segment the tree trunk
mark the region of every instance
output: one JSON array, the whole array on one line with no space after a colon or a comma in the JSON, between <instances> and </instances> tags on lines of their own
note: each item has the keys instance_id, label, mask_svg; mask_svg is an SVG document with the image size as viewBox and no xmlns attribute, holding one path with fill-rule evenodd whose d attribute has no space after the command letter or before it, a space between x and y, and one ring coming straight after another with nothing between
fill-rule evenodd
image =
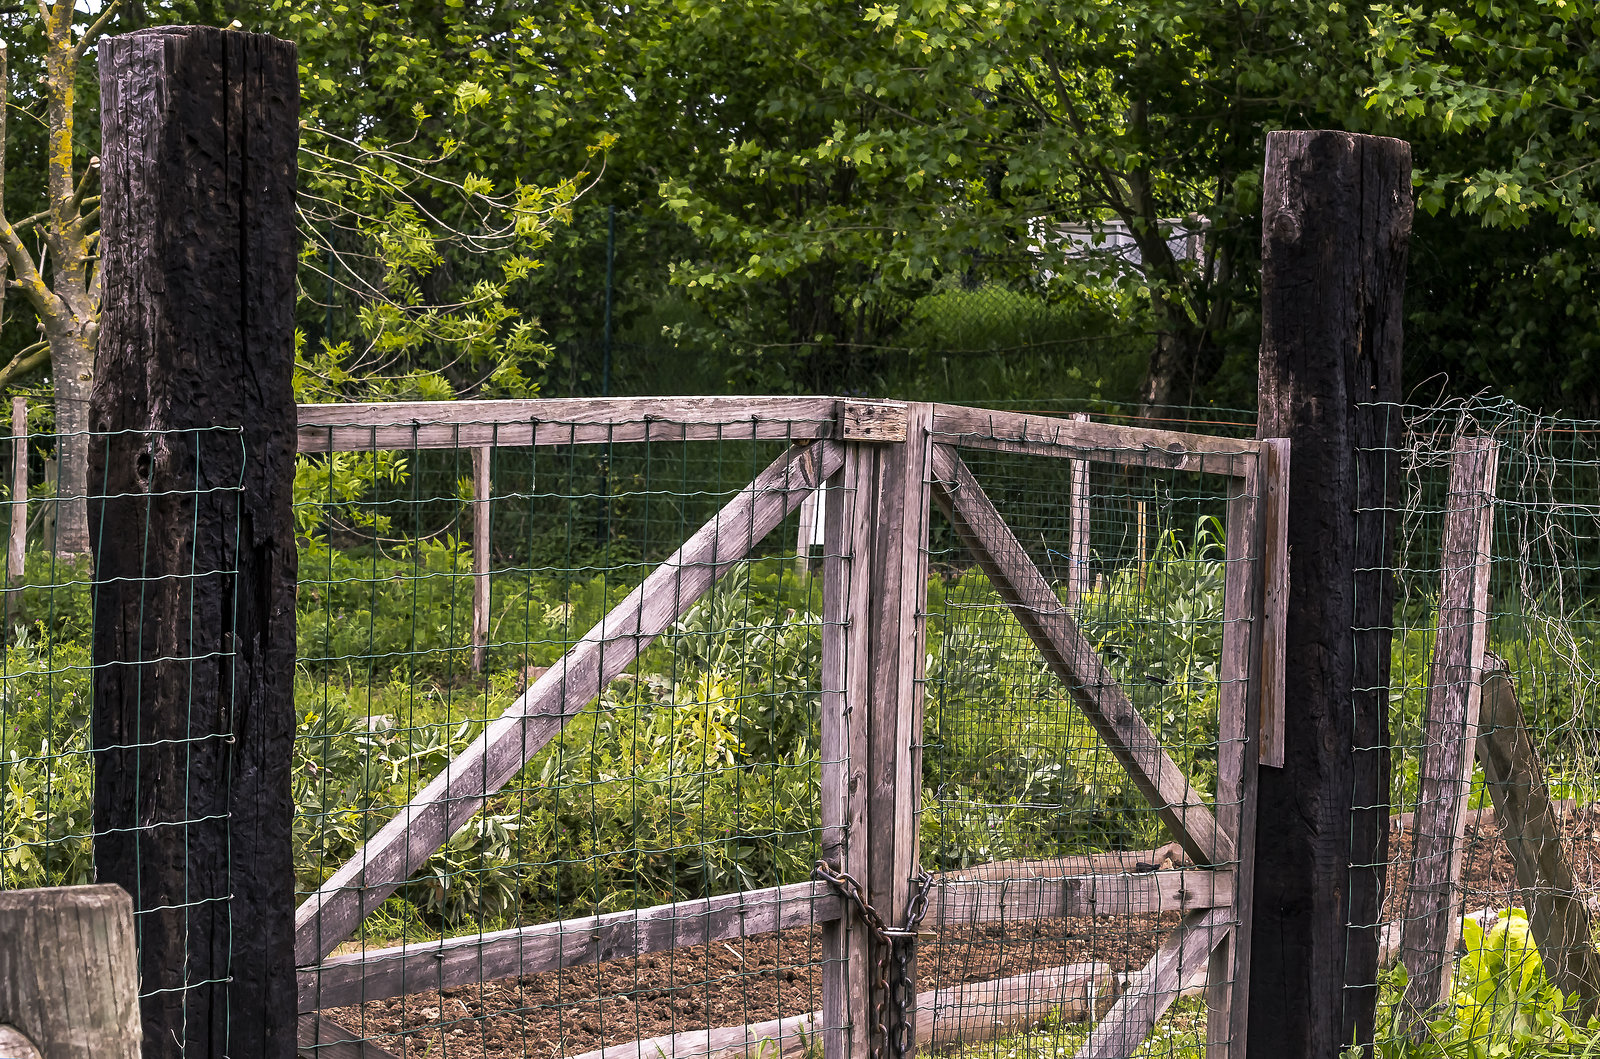
<instances>
[{"instance_id":1,"label":"tree trunk","mask_svg":"<svg viewBox=\"0 0 1600 1059\"><path fill-rule=\"evenodd\" d=\"M58 465L55 553L64 557L84 554L90 550L87 497L90 414L89 402L93 379L94 350L90 340L81 330L75 329L52 343L51 368L54 384Z\"/></svg>"}]
</instances>

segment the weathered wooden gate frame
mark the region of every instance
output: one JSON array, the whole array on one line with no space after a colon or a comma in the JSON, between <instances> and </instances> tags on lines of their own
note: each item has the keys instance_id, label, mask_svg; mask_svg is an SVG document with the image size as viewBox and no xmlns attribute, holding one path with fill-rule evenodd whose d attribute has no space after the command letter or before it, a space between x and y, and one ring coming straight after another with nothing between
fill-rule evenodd
<instances>
[{"instance_id":1,"label":"weathered wooden gate frame","mask_svg":"<svg viewBox=\"0 0 1600 1059\"><path fill-rule=\"evenodd\" d=\"M917 871L928 533L931 508L937 503L1086 715L1197 866L1179 871L1034 879L1025 905L1037 916L1183 910L1185 919L1092 1033L1083 1055L1130 1055L1191 976L1208 969L1211 1055L1242 1055L1249 956L1242 925L1250 896L1256 764L1281 753L1282 549L1287 446L940 405L811 398L637 398L319 406L301 407L300 452L709 440L788 439L790 447L581 639L297 910L295 927L303 1042L339 1040L317 1029L320 1009L816 923L823 925L823 1010L782 1027L802 1034L820 1029L828 1059L867 1056L883 1045L867 1016L873 942L826 885L810 882L330 958L333 951L614 677L821 485L839 498L826 504L820 758L822 855L860 880L868 900L896 923L903 923ZM1220 474L1230 478L1219 726L1218 812L1212 814L1161 747L959 457L961 447ZM928 925L992 921L1014 909L1029 881L939 882L932 889ZM688 1034L701 1052L738 1047L758 1037L753 1026Z\"/></svg>"},{"instance_id":2,"label":"weathered wooden gate frame","mask_svg":"<svg viewBox=\"0 0 1600 1059\"><path fill-rule=\"evenodd\" d=\"M1184 918L1093 1030L1080 1056L1130 1056L1191 978L1206 972L1209 1056L1243 1056L1248 1014L1249 940L1247 925L1252 890L1257 767L1282 764L1284 608L1288 597L1285 511L1290 450L1283 440L1249 441L941 405L928 411L928 481L933 500L1087 718L1197 869L1038 879L1020 903L1035 914L1076 915L1182 910ZM1219 676L1219 757L1215 811L1207 807L1120 687L959 455L960 447L1217 475L1228 477L1222 655ZM950 886L939 888L940 921L972 922L999 918L1017 897L1018 881L1006 880L954 901Z\"/></svg>"}]
</instances>

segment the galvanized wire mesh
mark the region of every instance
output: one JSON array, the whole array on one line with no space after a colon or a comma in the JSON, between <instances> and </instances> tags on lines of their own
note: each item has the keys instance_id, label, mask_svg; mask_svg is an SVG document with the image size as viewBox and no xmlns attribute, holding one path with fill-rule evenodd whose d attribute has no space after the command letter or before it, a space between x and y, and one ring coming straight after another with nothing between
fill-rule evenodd
<instances>
[{"instance_id":1,"label":"galvanized wire mesh","mask_svg":"<svg viewBox=\"0 0 1600 1059\"><path fill-rule=\"evenodd\" d=\"M1541 837L1524 831L1538 822L1500 819L1485 780L1482 733L1510 734L1486 712L1465 750L1473 760L1464 834L1457 848L1462 866L1451 900L1462 934L1455 951L1421 965L1442 965L1451 987L1436 1006L1409 996L1402 951L1418 915L1407 897L1415 859L1442 849L1416 837L1420 765L1426 745L1463 734L1428 729L1427 700L1442 679L1431 663L1440 627L1441 547L1451 456L1464 438L1491 437L1499 444L1498 480L1492 530L1487 649L1502 660L1540 767L1515 781L1524 796L1543 780L1559 820L1548 830L1562 839L1541 847L1552 858L1559 844L1574 871L1566 895L1591 908L1600 873L1600 819L1593 815L1600 723L1595 696L1596 632L1591 600L1600 570L1600 423L1537 415L1506 401L1480 399L1433 407L1395 408L1405 418L1401 488L1389 503L1398 530L1392 573L1397 591L1391 654L1389 752L1392 764L1389 855L1383 876L1352 860L1352 885L1378 886L1374 905L1381 909L1378 1037L1390 1055L1565 1054L1592 1047L1591 1003L1581 996L1560 996L1557 967L1572 955L1528 928L1533 894L1520 885L1510 846ZM1578 933L1578 948L1592 946L1592 911Z\"/></svg>"},{"instance_id":2,"label":"galvanized wire mesh","mask_svg":"<svg viewBox=\"0 0 1600 1059\"><path fill-rule=\"evenodd\" d=\"M191 548L185 570L156 569L150 533L186 533L201 513L237 511L243 446L238 429L217 427L196 430L88 435L91 451L131 440L144 447L209 454L236 472L209 479L195 457L193 483L169 489L146 488L121 500L125 509L141 512L134 525L98 525L99 532L124 534L134 552L151 565L124 590L161 629L161 647L148 646L125 685L126 704L136 711L167 703L151 675L155 665L222 688L219 713L203 707L164 720L163 731L121 726L108 714L91 717L95 679L106 675L92 660L94 573L90 557L54 551L54 524L75 494L56 488L55 457L63 438L48 433L8 436L8 469L21 460L24 480L8 475L5 509L14 537L5 568L3 648L0 652L0 888L17 889L95 882L97 852L103 868L110 843L127 864L158 860L182 873L186 884L172 888L126 884L133 892L135 937L142 947L179 946L196 935L209 939L206 959L146 965L139 984L141 1000L194 1016L198 1025L226 1007L232 979L230 866L211 863L218 850L228 858L229 812L222 793L196 776L216 774L236 733L227 720L239 703L215 675L231 663L228 651L215 652L198 642L193 623L202 598L219 605L226 623L238 601L228 589L237 571L225 557L234 541L211 553ZM151 778L124 784L128 803L96 805L96 764ZM153 589L156 581L177 582L190 607L154 617ZM175 849L185 851L176 865L164 863ZM76 496L93 506L113 498ZM196 1034L214 1032L213 1022Z\"/></svg>"},{"instance_id":3,"label":"galvanized wire mesh","mask_svg":"<svg viewBox=\"0 0 1600 1059\"><path fill-rule=\"evenodd\" d=\"M943 931L925 942L920 969L942 988L927 1011L933 1043L971 1054L1075 1054L1115 1003L1153 1002L1161 990L1142 974L1164 941L1176 946L1185 912L1214 903L1225 907L1218 924L1234 921L1213 876L1187 875L1190 893L1181 901L1155 888L1133 894L1130 908L1115 907L1116 880L1136 881L1194 865L1140 788L1074 698L1083 681L1061 678L947 522L933 528L922 847L923 866L947 873L950 888L1014 895L999 915ZM965 447L959 453L1055 596L1024 603L1037 609L1065 605L1077 628L1172 759L1219 815L1239 807L1236 784L1218 801L1219 729L1229 498L1250 487L1224 475L1177 471L1147 453L1068 450L1025 455ZM1201 1052L1208 1041L1205 964L1222 927L1181 937L1191 970L1172 992L1183 991L1138 1050L1141 1055L1183 1055ZM1052 898L1099 886L1103 910L1064 911ZM1216 1004L1231 981L1225 971L1211 982ZM1030 903L1027 894L1052 892L1050 907ZM1226 1029L1208 1036L1212 1045L1227 1043ZM1143 1035L1142 1027L1122 1043L1132 1049ZM1234 561L1255 559L1248 547Z\"/></svg>"},{"instance_id":4,"label":"galvanized wire mesh","mask_svg":"<svg viewBox=\"0 0 1600 1059\"><path fill-rule=\"evenodd\" d=\"M306 471L321 478L301 499L302 551L297 848L301 891L313 891L533 684L562 674L563 656L613 607L789 446L785 439L753 441L751 423L728 424L721 439L684 441L677 423L657 420L586 444L491 445L475 491L472 445L314 458ZM718 585L690 606L678 581L655 590L660 605L686 612L570 719L463 828L372 915L340 953L366 953L376 966L418 944L751 891L807 881L821 844L818 810L821 584L816 563L798 552L798 514L765 538L739 525L727 525ZM398 1053L440 1050L455 1056L577 1055L642 1039L801 1015L820 1009L818 936L801 903L800 926L783 932L713 932L708 941L611 959L578 922L548 942L557 952L513 955L483 981L457 985L426 962L370 1001L342 1002L323 1013L353 1035ZM487 636L474 652L473 596L487 582ZM690 936L708 913L687 905L660 914ZM488 540L474 539L475 506L489 506ZM544 419L541 439L567 426ZM730 547L750 554L730 566Z\"/></svg>"}]
</instances>

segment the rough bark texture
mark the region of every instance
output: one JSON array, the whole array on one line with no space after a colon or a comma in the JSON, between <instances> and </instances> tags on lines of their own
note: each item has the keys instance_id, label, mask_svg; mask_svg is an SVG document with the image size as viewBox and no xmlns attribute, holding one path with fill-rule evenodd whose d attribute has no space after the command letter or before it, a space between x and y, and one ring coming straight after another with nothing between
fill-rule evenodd
<instances>
[{"instance_id":1,"label":"rough bark texture","mask_svg":"<svg viewBox=\"0 0 1600 1059\"><path fill-rule=\"evenodd\" d=\"M129 895L116 886L98 885L0 892L0 1025L10 1025L46 1059L135 1059L139 1055L140 1027L137 1000L139 983L135 970L133 915ZM0 1031L0 1056L21 1056L14 1040Z\"/></svg>"},{"instance_id":2,"label":"rough bark texture","mask_svg":"<svg viewBox=\"0 0 1600 1059\"><path fill-rule=\"evenodd\" d=\"M1389 772L1387 702L1393 598L1391 559L1400 428L1401 304L1411 214L1409 145L1402 141L1333 132L1283 132L1268 137L1264 191L1259 437L1290 437L1294 462L1289 502L1290 596L1286 637L1287 714L1284 769L1264 769L1260 777L1250 990L1249 1051L1252 1056L1335 1056L1352 1042L1372 1040L1378 952L1377 920L1386 863Z\"/></svg>"},{"instance_id":3,"label":"rough bark texture","mask_svg":"<svg viewBox=\"0 0 1600 1059\"><path fill-rule=\"evenodd\" d=\"M173 26L108 39L100 48L104 166L105 296L92 410L90 526L95 559L94 708L96 858L99 877L129 889L139 914L146 1056L290 1057L295 1047L290 765L294 722L292 690L296 564L291 507L296 421L291 385L296 228L294 206L298 102L294 46L266 36Z\"/></svg>"}]
</instances>

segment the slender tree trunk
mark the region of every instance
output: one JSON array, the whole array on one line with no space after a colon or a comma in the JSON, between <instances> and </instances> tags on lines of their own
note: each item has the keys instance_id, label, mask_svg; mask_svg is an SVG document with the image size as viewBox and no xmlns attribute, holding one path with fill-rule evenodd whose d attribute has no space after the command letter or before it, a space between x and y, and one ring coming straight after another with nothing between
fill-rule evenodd
<instances>
[{"instance_id":1,"label":"slender tree trunk","mask_svg":"<svg viewBox=\"0 0 1600 1059\"><path fill-rule=\"evenodd\" d=\"M82 330L76 329L52 344L52 369L55 391L58 473L57 489L56 554L66 556L84 554L91 548L87 512L89 403L94 367L94 343Z\"/></svg>"}]
</instances>

